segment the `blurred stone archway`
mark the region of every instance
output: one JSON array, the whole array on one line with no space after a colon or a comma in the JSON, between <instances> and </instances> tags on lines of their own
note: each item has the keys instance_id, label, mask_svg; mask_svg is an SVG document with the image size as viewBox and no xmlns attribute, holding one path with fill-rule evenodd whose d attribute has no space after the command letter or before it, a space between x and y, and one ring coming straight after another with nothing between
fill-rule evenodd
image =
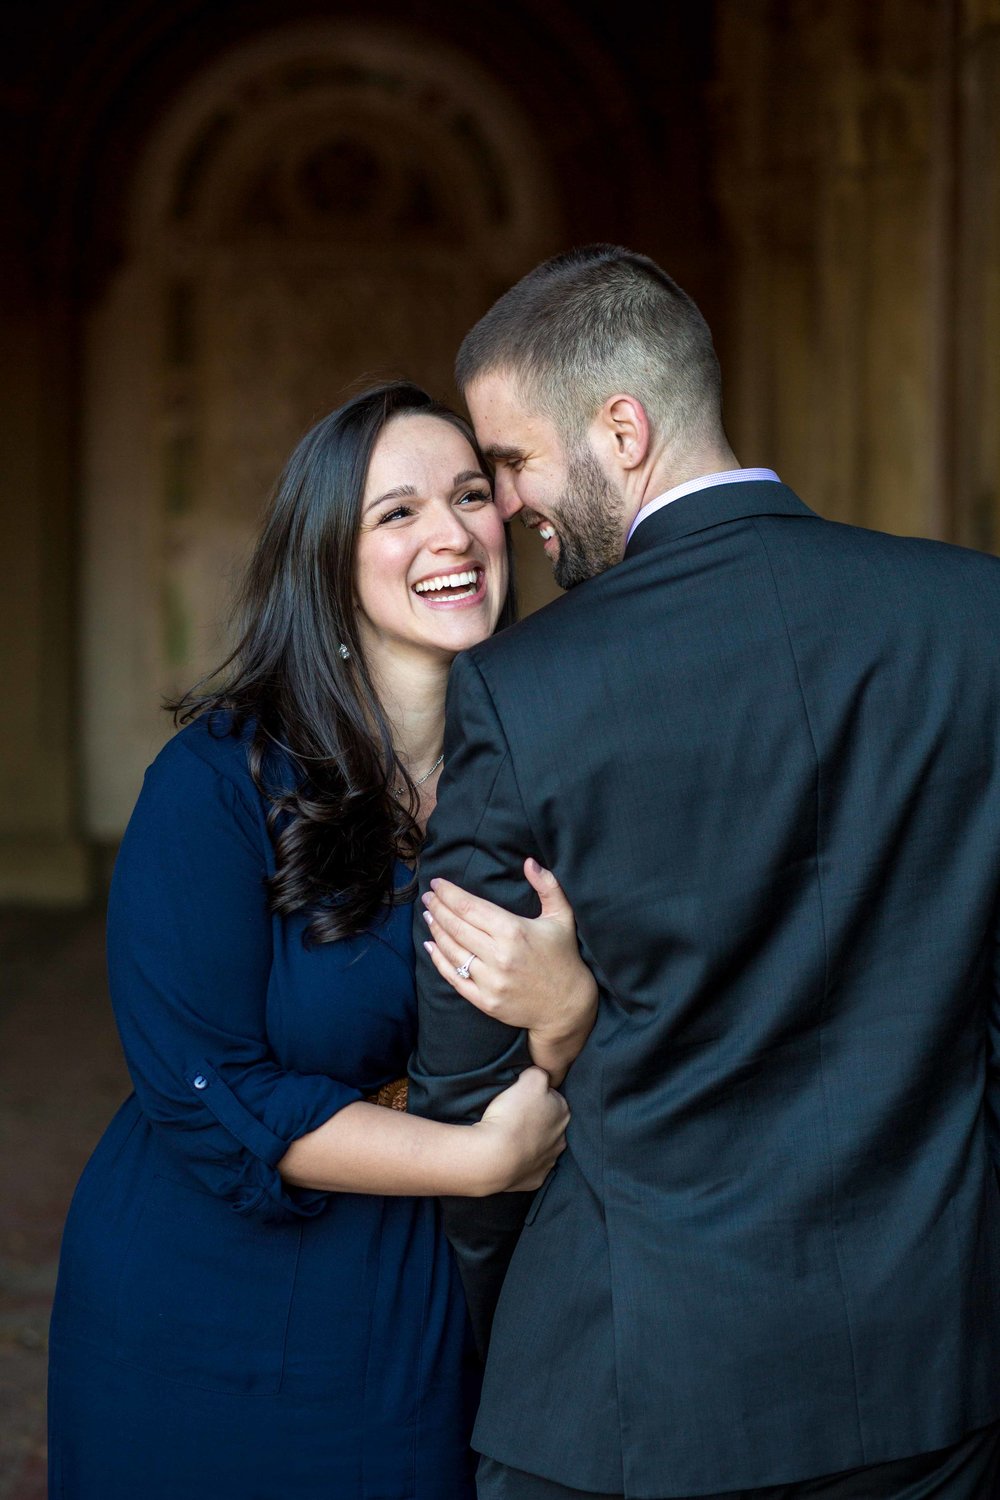
<instances>
[{"instance_id":1,"label":"blurred stone archway","mask_svg":"<svg viewBox=\"0 0 1000 1500\"><path fill-rule=\"evenodd\" d=\"M362 0L343 0L333 21L322 0L175 0L152 9L141 0L106 0L70 8L41 0L4 18L11 37L0 64L0 315L0 468L2 475L0 582L11 627L0 638L6 714L0 745L0 901L77 906L99 898L140 775L170 727L157 702L215 655L230 580L283 457L309 423L367 378L410 373L447 397L454 343L475 316L536 259L563 246L602 238L639 246L669 265L713 313L721 311L723 241L713 233L708 128L699 105L711 66L709 12L665 7L644 31L614 26L599 0L490 0L477 8L436 0L416 14L408 0L383 0L376 25ZM548 562L530 544L520 560L521 594L528 608L552 595Z\"/></svg>"},{"instance_id":2,"label":"blurred stone archway","mask_svg":"<svg viewBox=\"0 0 1000 1500\"><path fill-rule=\"evenodd\" d=\"M125 253L88 322L85 373L83 640L85 808L88 834L110 843L124 828L145 766L170 731L159 698L182 689L216 664L224 648L228 585L242 561L283 458L308 426L352 389L387 375L407 374L437 393L450 393L452 359L461 336L492 296L558 243L557 200L542 150L509 96L474 60L402 32L359 25L297 25L252 39L191 81L164 117L137 168L128 210Z\"/></svg>"},{"instance_id":3,"label":"blurred stone archway","mask_svg":"<svg viewBox=\"0 0 1000 1500\"><path fill-rule=\"evenodd\" d=\"M997 550L1000 540L998 247L1000 243L999 0L920 0L913 5L752 0L661 7L630 28L597 0L485 0L480 6L383 0L376 29L362 0L342 0L335 26L321 0L174 0L163 6L120 0L68 7L38 0L4 18L13 35L0 60L0 311L0 470L4 474L0 582L10 624L0 643L6 724L0 742L0 900L73 906L95 898L138 776L167 730L155 703L213 654L230 575L283 454L306 425L360 379L402 370L440 388L461 328L539 254L597 238L629 243L659 259L700 301L716 334L725 373L728 427L742 462L772 464L825 516ZM530 548L521 573L529 605L547 586L545 562ZM495 190L506 181L509 211L498 233ZM373 309L366 277L386 288Z\"/></svg>"}]
</instances>

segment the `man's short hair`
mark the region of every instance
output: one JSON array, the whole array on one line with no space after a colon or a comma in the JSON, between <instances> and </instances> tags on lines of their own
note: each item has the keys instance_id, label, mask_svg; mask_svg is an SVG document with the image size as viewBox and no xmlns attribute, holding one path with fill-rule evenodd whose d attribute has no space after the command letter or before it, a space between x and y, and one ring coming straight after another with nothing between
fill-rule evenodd
<instances>
[{"instance_id":1,"label":"man's short hair","mask_svg":"<svg viewBox=\"0 0 1000 1500\"><path fill-rule=\"evenodd\" d=\"M456 360L456 380L463 393L477 379L490 373L514 377L527 404L550 415L569 442L578 442L605 400L617 391L640 399L655 430L669 440L707 436L721 425L721 379L710 331L695 302L651 259L615 245L596 244L568 251L541 263L502 296L464 338Z\"/></svg>"}]
</instances>

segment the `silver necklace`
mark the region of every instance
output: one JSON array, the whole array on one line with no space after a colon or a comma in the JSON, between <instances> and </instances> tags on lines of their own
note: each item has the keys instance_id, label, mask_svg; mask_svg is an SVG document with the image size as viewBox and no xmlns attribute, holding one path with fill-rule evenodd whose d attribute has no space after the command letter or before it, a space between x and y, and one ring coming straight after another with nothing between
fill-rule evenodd
<instances>
[{"instance_id":1,"label":"silver necklace","mask_svg":"<svg viewBox=\"0 0 1000 1500\"><path fill-rule=\"evenodd\" d=\"M438 758L425 774L412 782L413 788L418 788L426 782L442 764L444 759L444 752L442 751ZM406 787L405 783L401 783L393 788L393 795L398 798L406 792Z\"/></svg>"}]
</instances>

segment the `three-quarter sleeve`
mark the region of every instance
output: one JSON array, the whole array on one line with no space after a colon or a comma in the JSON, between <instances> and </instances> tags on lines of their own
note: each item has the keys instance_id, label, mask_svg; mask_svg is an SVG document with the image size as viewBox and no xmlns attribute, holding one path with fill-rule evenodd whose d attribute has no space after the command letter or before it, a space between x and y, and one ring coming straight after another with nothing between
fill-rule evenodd
<instances>
[{"instance_id":1,"label":"three-quarter sleeve","mask_svg":"<svg viewBox=\"0 0 1000 1500\"><path fill-rule=\"evenodd\" d=\"M272 918L266 896L265 828L261 808L236 782L176 739L150 768L118 856L109 899L108 953L111 996L128 1066L142 1111L156 1132L162 1149L204 1189L225 1198L242 1214L272 1221L319 1213L329 1198L324 1192L291 1188L282 1181L276 1166L292 1142L316 1128L345 1105L361 1098L359 1091L324 1075L296 1073L280 1066L268 1042L266 1019L272 948Z\"/></svg>"}]
</instances>

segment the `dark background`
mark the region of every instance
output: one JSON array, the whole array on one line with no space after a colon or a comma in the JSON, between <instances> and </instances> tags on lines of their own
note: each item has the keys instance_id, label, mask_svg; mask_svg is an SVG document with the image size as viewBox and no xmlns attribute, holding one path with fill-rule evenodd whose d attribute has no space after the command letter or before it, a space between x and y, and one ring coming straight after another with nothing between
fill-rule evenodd
<instances>
[{"instance_id":1,"label":"dark background","mask_svg":"<svg viewBox=\"0 0 1000 1500\"><path fill-rule=\"evenodd\" d=\"M109 865L143 767L169 730L156 706L217 644L215 615L284 451L349 386L397 358L447 397L453 344L465 325L542 254L598 238L624 242L656 257L703 305L722 356L729 432L742 462L771 464L818 510L837 519L996 549L1000 532L1000 4L991 0L722 0L619 9L596 3L319 4L268 0L59 5L43 1L6 7L0 33L0 544L0 963L0 1500L42 1496L45 1328L62 1218L77 1171L127 1086L103 989L102 904ZM267 94L267 63L301 27L313 28L317 68L378 42L390 63L364 65L365 106L331 105L329 150L314 156L310 192L231 213L212 120L234 76L240 173L304 136L297 101ZM552 594L538 553L521 552L524 595L531 608ZM318 314L288 328L279 300L301 289ZM141 217L137 204L198 199L195 213ZM202 79L217 102L190 102ZM467 176L448 179L449 151Z\"/></svg>"}]
</instances>

